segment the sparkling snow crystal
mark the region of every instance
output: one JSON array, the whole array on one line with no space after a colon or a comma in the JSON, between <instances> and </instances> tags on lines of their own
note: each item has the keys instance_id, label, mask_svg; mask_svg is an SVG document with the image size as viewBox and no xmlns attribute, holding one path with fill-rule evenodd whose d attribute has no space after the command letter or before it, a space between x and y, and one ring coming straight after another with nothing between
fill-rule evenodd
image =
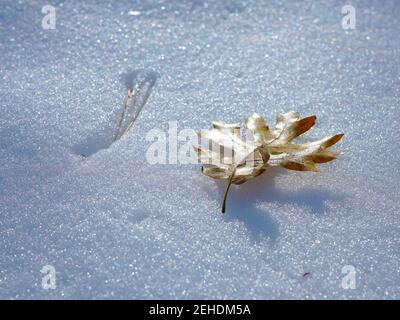
<instances>
[{"instance_id":1,"label":"sparkling snow crystal","mask_svg":"<svg viewBox=\"0 0 400 320\"><path fill-rule=\"evenodd\" d=\"M0 12L0 299L123 298L222 298L260 299L279 298L400 298L400 208L399 204L400 96L399 58L400 46L399 1L377 1L214 1L32 1L1 0ZM274 169L246 183L246 188L231 187L227 215L219 214L224 185L202 176L196 164L149 164L145 155L150 143L145 135L153 128L168 133L169 123L176 121L178 130L207 128L214 119L237 123L254 111L270 119L292 109L303 115L318 115L317 125L308 135L310 139L344 131L346 135L339 148L345 153L339 159L324 166L322 173L300 173ZM126 93L126 76L137 70L154 72L156 78L149 97L131 129L118 140L110 144ZM355 30L344 26L342 7L350 3L356 10ZM42 12L43 6L51 4L55 7L55 26L43 20L48 11ZM54 282L45 283L54 267ZM175 152L170 143L167 151Z\"/></svg>"}]
</instances>

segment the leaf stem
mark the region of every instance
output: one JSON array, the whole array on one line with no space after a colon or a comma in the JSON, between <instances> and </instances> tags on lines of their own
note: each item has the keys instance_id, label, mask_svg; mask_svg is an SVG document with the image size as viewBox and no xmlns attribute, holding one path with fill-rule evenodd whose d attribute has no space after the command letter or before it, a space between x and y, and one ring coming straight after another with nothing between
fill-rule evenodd
<instances>
[{"instance_id":1,"label":"leaf stem","mask_svg":"<svg viewBox=\"0 0 400 320\"><path fill-rule=\"evenodd\" d=\"M222 208L221 212L222 212L223 215L225 212L227 196L234 176L236 171L236 167L235 167L228 181L225 191L223 199Z\"/></svg>"}]
</instances>

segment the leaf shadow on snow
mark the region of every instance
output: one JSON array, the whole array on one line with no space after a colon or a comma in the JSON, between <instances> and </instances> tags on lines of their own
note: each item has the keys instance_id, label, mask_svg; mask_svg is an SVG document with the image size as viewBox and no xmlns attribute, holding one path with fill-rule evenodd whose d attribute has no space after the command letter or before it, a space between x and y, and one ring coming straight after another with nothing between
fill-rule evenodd
<instances>
[{"instance_id":1,"label":"leaf shadow on snow","mask_svg":"<svg viewBox=\"0 0 400 320\"><path fill-rule=\"evenodd\" d=\"M281 205L285 205L290 204L310 208L312 213L319 216L330 213L326 203L328 201L343 201L346 195L325 190L313 188L299 191L291 192L279 190L276 185L275 181L275 177L287 173L283 169L275 168L268 170L262 175L239 186L232 187L228 196L225 219L229 221L237 220L243 222L246 226L252 237L255 241L259 241L267 237L274 241L279 237L279 224L271 217L270 213L257 206L260 201L274 203ZM217 185L220 199L222 199L225 188L225 183Z\"/></svg>"}]
</instances>

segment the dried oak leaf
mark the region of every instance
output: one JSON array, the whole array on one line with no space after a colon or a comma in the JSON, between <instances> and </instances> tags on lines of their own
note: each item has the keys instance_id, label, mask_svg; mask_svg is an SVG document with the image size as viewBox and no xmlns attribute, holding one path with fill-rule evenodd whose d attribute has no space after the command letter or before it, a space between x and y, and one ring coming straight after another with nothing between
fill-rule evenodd
<instances>
[{"instance_id":1,"label":"dried oak leaf","mask_svg":"<svg viewBox=\"0 0 400 320\"><path fill-rule=\"evenodd\" d=\"M194 146L199 162L203 165L202 170L203 174L216 179L223 179L228 180L222 204L222 213L224 213L227 195L231 184L241 184L261 174L269 167L280 166L291 170L320 172L315 164L328 162L336 158L339 153L328 149L342 138L344 134L338 134L313 142L298 144L291 143L295 138L309 130L315 124L316 116L311 116L301 119L298 113L292 111L278 116L276 125L274 130L270 130L263 117L255 113L245 121L246 127L252 139L242 136L239 124L228 124L221 122L212 122L213 128L199 132L200 146Z\"/></svg>"}]
</instances>

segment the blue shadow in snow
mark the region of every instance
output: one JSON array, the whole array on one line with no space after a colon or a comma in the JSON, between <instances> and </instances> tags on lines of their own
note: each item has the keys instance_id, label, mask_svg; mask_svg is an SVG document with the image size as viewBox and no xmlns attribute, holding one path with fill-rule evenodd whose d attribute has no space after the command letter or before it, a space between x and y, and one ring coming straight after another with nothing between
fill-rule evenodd
<instances>
[{"instance_id":1,"label":"blue shadow in snow","mask_svg":"<svg viewBox=\"0 0 400 320\"><path fill-rule=\"evenodd\" d=\"M267 171L262 175L239 186L232 187L228 196L225 217L228 221L237 220L244 222L253 239L257 241L267 237L274 241L279 237L279 227L276 221L264 210L258 209L256 203L261 200L268 202L272 202L280 204L291 204L309 207L313 214L319 215L328 214L328 209L325 202L330 201L341 201L345 198L345 194L337 194L327 190L315 189L310 189L294 192L284 192L277 189L274 181L275 177L287 171L278 168L274 168ZM225 182L223 183L218 183L218 189L221 200L225 189Z\"/></svg>"}]
</instances>

